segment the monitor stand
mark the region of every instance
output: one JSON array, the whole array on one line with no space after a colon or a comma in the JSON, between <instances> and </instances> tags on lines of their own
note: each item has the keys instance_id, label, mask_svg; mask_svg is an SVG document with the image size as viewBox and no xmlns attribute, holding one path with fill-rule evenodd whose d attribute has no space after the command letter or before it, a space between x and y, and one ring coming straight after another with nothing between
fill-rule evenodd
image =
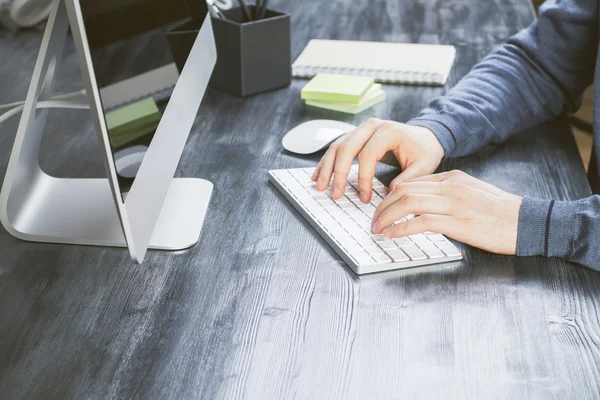
<instances>
[{"instance_id":1,"label":"monitor stand","mask_svg":"<svg viewBox=\"0 0 600 400\"><path fill-rule=\"evenodd\" d=\"M119 216L115 196L120 196L118 188L112 188L108 178L96 179L73 179L53 177L45 173L39 165L40 146L46 125L48 111L44 109L36 110L37 101L50 100L53 83L68 33L69 20L63 0L57 0L48 22L17 133L0 195L0 220L9 233L20 239L41 242L106 246L127 247L123 229L124 225ZM212 182L200 179L180 178L173 179L150 242L150 249L179 250L193 246L197 243L213 188Z\"/></svg>"}]
</instances>

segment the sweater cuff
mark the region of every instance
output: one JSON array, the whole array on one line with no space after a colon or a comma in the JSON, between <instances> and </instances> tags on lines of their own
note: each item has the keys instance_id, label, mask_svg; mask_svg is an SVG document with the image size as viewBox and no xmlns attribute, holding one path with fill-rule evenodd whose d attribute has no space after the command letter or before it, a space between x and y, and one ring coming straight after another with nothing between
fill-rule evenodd
<instances>
[{"instance_id":1,"label":"sweater cuff","mask_svg":"<svg viewBox=\"0 0 600 400\"><path fill-rule=\"evenodd\" d=\"M446 114L426 114L409 120L406 124L409 125L424 127L432 131L444 149L445 158L450 158L457 145L457 139L456 134L462 130L462 129L458 121Z\"/></svg>"},{"instance_id":2,"label":"sweater cuff","mask_svg":"<svg viewBox=\"0 0 600 400\"><path fill-rule=\"evenodd\" d=\"M568 258L571 254L575 228L576 203L572 202L540 199L524 196L519 215L517 244L516 255L521 256L531 256L540 255L548 257L555 257Z\"/></svg>"}]
</instances>

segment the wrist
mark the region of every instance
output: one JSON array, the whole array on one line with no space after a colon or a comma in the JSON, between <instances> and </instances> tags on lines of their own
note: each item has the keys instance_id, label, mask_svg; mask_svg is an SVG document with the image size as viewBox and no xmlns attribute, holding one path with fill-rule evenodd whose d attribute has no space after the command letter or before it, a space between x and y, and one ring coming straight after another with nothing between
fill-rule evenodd
<instances>
[{"instance_id":1,"label":"wrist","mask_svg":"<svg viewBox=\"0 0 600 400\"><path fill-rule=\"evenodd\" d=\"M425 128L434 135L437 141L443 149L443 158L447 158L452 157L453 152L456 148L457 142L453 131L459 130L459 126L453 119L449 119L447 116L437 115L426 115L428 116L417 117L407 122L406 124L412 126Z\"/></svg>"},{"instance_id":2,"label":"wrist","mask_svg":"<svg viewBox=\"0 0 600 400\"><path fill-rule=\"evenodd\" d=\"M434 159L439 162L445 157L445 151L443 147L438 138L432 130L427 127L415 125L407 125L421 141L423 141L426 148L428 155Z\"/></svg>"}]
</instances>

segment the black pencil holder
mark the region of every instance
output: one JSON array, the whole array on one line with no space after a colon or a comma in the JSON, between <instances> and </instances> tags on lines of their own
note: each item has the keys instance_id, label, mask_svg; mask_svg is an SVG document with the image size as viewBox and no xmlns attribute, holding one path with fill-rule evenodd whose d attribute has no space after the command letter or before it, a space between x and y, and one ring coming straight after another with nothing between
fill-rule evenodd
<instances>
[{"instance_id":1,"label":"black pencil holder","mask_svg":"<svg viewBox=\"0 0 600 400\"><path fill-rule=\"evenodd\" d=\"M217 61L209 85L239 96L247 96L283 87L289 86L291 79L291 38L290 15L272 10L266 10L264 19L253 21L247 21L241 8L222 11L227 19L211 18L217 51ZM200 28L198 21L188 21L166 33L177 67L181 72ZM254 6L248 6L251 16L256 12Z\"/></svg>"}]
</instances>

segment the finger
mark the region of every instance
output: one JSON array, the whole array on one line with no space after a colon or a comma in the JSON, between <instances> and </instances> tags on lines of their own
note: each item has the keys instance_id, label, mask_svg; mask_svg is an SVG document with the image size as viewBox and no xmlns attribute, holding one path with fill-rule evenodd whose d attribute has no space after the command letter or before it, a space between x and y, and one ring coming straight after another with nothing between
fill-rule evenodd
<instances>
[{"instance_id":1,"label":"finger","mask_svg":"<svg viewBox=\"0 0 600 400\"><path fill-rule=\"evenodd\" d=\"M389 227L395 222L410 214L420 215L424 214L447 215L451 213L451 202L447 197L443 196L427 194L408 194L396 202L391 205L384 211L381 214L375 222L372 230L374 234L379 234Z\"/></svg>"},{"instance_id":2,"label":"finger","mask_svg":"<svg viewBox=\"0 0 600 400\"><path fill-rule=\"evenodd\" d=\"M455 222L453 217L445 215L441 215L423 214L405 222L396 224L392 227L387 228L383 233L384 236L390 238L398 238L421 233L429 231L441 233L448 236L452 236L452 229L458 225Z\"/></svg>"},{"instance_id":3,"label":"finger","mask_svg":"<svg viewBox=\"0 0 600 400\"><path fill-rule=\"evenodd\" d=\"M437 182L408 182L397 185L382 201L377 207L372 220L374 224L382 213L389 207L397 202L403 197L409 194L424 194L441 195L446 193L444 186Z\"/></svg>"},{"instance_id":4,"label":"finger","mask_svg":"<svg viewBox=\"0 0 600 400\"><path fill-rule=\"evenodd\" d=\"M337 146L336 143L332 144L323 157L321 161L321 166L319 171L319 175L317 179L316 189L320 191L324 191L328 188L333 172L333 167L336 155L335 156Z\"/></svg>"},{"instance_id":5,"label":"finger","mask_svg":"<svg viewBox=\"0 0 600 400\"><path fill-rule=\"evenodd\" d=\"M393 138L380 128L374 133L361 151L358 156L359 164L359 170L358 187L360 194L361 201L364 203L370 203L372 196L372 181L375 175L376 166L378 161L385 156L388 151L396 147L398 144Z\"/></svg>"},{"instance_id":6,"label":"finger","mask_svg":"<svg viewBox=\"0 0 600 400\"><path fill-rule=\"evenodd\" d=\"M432 171L431 172L431 168L424 163L416 162L405 168L402 173L392 180L390 184L390 189L392 189L396 186L404 182L410 181L422 177L429 175Z\"/></svg>"},{"instance_id":7,"label":"finger","mask_svg":"<svg viewBox=\"0 0 600 400\"><path fill-rule=\"evenodd\" d=\"M376 119L370 119L353 131L349 133L346 139L339 145L336 153L335 162L333 170L333 181L332 198L337 199L343 196L345 189L349 172L354 159L364 147L381 123L381 121Z\"/></svg>"},{"instance_id":8,"label":"finger","mask_svg":"<svg viewBox=\"0 0 600 400\"><path fill-rule=\"evenodd\" d=\"M311 178L313 182L316 182L318 179L321 169L323 162L322 158L317 165L317 166L314 171Z\"/></svg>"}]
</instances>

